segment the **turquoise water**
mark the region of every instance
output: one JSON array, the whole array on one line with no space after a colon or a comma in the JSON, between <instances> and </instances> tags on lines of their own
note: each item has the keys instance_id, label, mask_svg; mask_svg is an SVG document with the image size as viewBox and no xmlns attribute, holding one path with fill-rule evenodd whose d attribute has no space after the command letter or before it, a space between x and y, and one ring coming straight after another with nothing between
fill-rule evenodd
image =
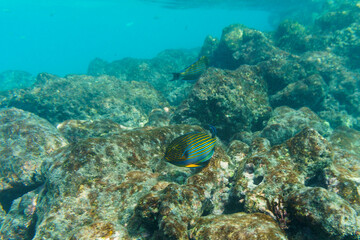
<instances>
[{"instance_id":1,"label":"turquoise water","mask_svg":"<svg viewBox=\"0 0 360 240\"><path fill-rule=\"evenodd\" d=\"M199 8L164 8L162 4L154 4L149 1L121 1L109 0L105 1L93 0L87 1L83 0L65 1L55 0L51 1L41 0L30 1L22 0L0 0L0 30L1 34L0 43L0 72L7 70L21 70L36 74L42 72L46 72L59 75L74 73L86 73L89 62L96 57L109 61L120 59L125 57L144 58L151 58L164 49L179 48L192 48L201 47L205 37L209 35L220 37L223 27L233 23L241 23L253 28L265 31L273 29L268 21L269 13L263 10L251 8L238 8L220 7L204 4Z\"/></svg>"}]
</instances>

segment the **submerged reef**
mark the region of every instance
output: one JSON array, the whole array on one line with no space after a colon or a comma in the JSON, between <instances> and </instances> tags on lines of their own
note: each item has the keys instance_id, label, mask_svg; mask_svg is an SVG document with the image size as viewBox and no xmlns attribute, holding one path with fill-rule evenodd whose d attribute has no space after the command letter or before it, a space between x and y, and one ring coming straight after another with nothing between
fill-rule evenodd
<instances>
[{"instance_id":1,"label":"submerged reef","mask_svg":"<svg viewBox=\"0 0 360 240\"><path fill-rule=\"evenodd\" d=\"M167 100L172 105L177 105L184 100L191 89L192 84L178 81L169 81L173 77L171 73L178 72L178 71L194 62L197 58L198 54L198 50L166 50L159 53L154 59L142 59L126 58L109 63L97 58L90 63L88 69L88 74L94 76L107 75L114 76L123 81L145 81L151 83Z\"/></svg>"},{"instance_id":2,"label":"submerged reef","mask_svg":"<svg viewBox=\"0 0 360 240\"><path fill-rule=\"evenodd\" d=\"M61 78L54 75L44 73L38 75L37 80L32 88L15 90L4 92L0 99L0 106L5 107L16 107L36 114L46 119L52 123L57 124L69 119L82 120L109 119L128 127L132 127L143 126L148 120L148 114L155 108L160 108L169 107L168 103L162 95L152 87L151 83L134 81L128 82L122 81L114 77L110 77L106 75L95 77L83 75L69 75L64 78Z\"/></svg>"},{"instance_id":3,"label":"submerged reef","mask_svg":"<svg viewBox=\"0 0 360 240\"><path fill-rule=\"evenodd\" d=\"M71 75L60 77L46 73L39 74L34 84L26 88L0 92L0 154L0 233L1 239L144 239L148 240L167 239L223 239L360 240L360 83L359 44L360 4L350 1L329 1L313 10L318 14L297 23L304 10L294 11L291 20L282 21L274 32L264 33L236 23L226 27L220 39L208 36L200 50L167 50L152 59L136 59L128 58L108 63L98 58L89 63L88 75ZM163 158L167 147L173 140L189 132L208 132L208 123L217 128L217 141L214 153L208 165L198 170L168 164ZM210 67L195 82L171 81L171 72L177 72L204 55L210 60ZM311 1L315 6L322 1Z\"/></svg>"}]
</instances>

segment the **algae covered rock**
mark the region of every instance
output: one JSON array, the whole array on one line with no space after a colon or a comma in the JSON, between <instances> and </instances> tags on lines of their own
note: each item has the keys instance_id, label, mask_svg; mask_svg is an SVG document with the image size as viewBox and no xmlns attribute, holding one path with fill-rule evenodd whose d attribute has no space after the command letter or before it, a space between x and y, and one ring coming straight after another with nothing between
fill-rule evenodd
<instances>
[{"instance_id":1,"label":"algae covered rock","mask_svg":"<svg viewBox=\"0 0 360 240\"><path fill-rule=\"evenodd\" d=\"M322 31L334 31L342 29L347 27L355 21L354 15L352 11L347 11L341 10L343 11L335 11L327 12L321 15L315 22L315 26L319 27Z\"/></svg>"},{"instance_id":2,"label":"algae covered rock","mask_svg":"<svg viewBox=\"0 0 360 240\"><path fill-rule=\"evenodd\" d=\"M330 139L333 145L354 155L360 156L360 132L350 128L346 127L340 127L336 129L335 130L331 136Z\"/></svg>"},{"instance_id":3,"label":"algae covered rock","mask_svg":"<svg viewBox=\"0 0 360 240\"><path fill-rule=\"evenodd\" d=\"M224 205L229 193L228 180L234 171L231 161L221 147L217 148L209 165L198 173L193 172L189 169L176 167L162 160L166 147L175 137L191 131L203 131L200 127L179 125L168 127L151 127L122 131L117 134L102 137L85 139L74 143L62 149L44 164L42 170L47 180L45 187L44 194L40 197L37 212L39 218L34 239L41 239L45 237L53 239L62 238L83 238L88 231L92 236L113 237L124 233L125 228L134 236L140 237L152 234L169 239L173 237L185 236L184 228L194 217L200 217L205 210L219 212L224 211Z\"/></svg>"},{"instance_id":4,"label":"algae covered rock","mask_svg":"<svg viewBox=\"0 0 360 240\"><path fill-rule=\"evenodd\" d=\"M43 187L39 187L39 188L29 192L18 198L13 201L11 208L7 214L4 218L2 224L0 220L0 236L4 239L32 239L35 229L37 219L36 212L38 200L39 196L42 191Z\"/></svg>"},{"instance_id":5,"label":"algae covered rock","mask_svg":"<svg viewBox=\"0 0 360 240\"><path fill-rule=\"evenodd\" d=\"M266 37L264 33L253 29L251 29L239 24L234 24L223 29L222 36L219 44L213 55L213 65L216 67L228 69L235 69L244 64L254 65L262 61L269 60L275 56L279 57L288 55L287 53L282 51L274 46L271 40Z\"/></svg>"},{"instance_id":6,"label":"algae covered rock","mask_svg":"<svg viewBox=\"0 0 360 240\"><path fill-rule=\"evenodd\" d=\"M142 235L156 235L155 239L187 239L187 227L191 219L197 216L201 216L203 205L202 203L205 199L202 193L195 186L181 186L174 184L170 184L164 189L156 193L150 193L140 200L135 210L134 217L130 223L131 230L133 233L142 232ZM158 227L160 229L154 233L153 231Z\"/></svg>"},{"instance_id":7,"label":"algae covered rock","mask_svg":"<svg viewBox=\"0 0 360 240\"><path fill-rule=\"evenodd\" d=\"M318 109L318 114L324 119L330 122L331 126L335 128L339 126L346 126L359 129L360 125L360 120L358 115L359 109L359 95L358 97L359 88L358 79L360 79L359 73L351 70L345 66L345 58L336 55L330 52L308 52L302 56L301 62L306 68L308 72L317 72L328 85L328 93L323 102L321 109Z\"/></svg>"},{"instance_id":8,"label":"algae covered rock","mask_svg":"<svg viewBox=\"0 0 360 240\"><path fill-rule=\"evenodd\" d=\"M43 179L40 173L40 169L43 162L54 152L67 144L67 140L58 132L56 128L47 121L31 113L15 108L3 109L0 112L0 136L2 144L0 146L0 153L2 157L0 159L1 166L0 177L0 202L5 211L9 211L12 201L16 198L27 192L32 190L42 183Z\"/></svg>"},{"instance_id":9,"label":"algae covered rock","mask_svg":"<svg viewBox=\"0 0 360 240\"><path fill-rule=\"evenodd\" d=\"M218 39L211 36L207 36L205 39L200 52L199 55L202 56L208 56L206 57L210 58L210 66L213 61L213 59L211 59L214 54L215 50L217 49L219 44L219 40Z\"/></svg>"},{"instance_id":10,"label":"algae covered rock","mask_svg":"<svg viewBox=\"0 0 360 240\"><path fill-rule=\"evenodd\" d=\"M332 130L330 127L329 123L321 119L313 112L308 108L304 107L297 110L284 106L273 109L272 116L267 123L267 125L261 132L260 136L267 138L273 146L279 144L292 137L303 129L307 127L313 128L318 131L321 135L325 136L329 136Z\"/></svg>"},{"instance_id":11,"label":"algae covered rock","mask_svg":"<svg viewBox=\"0 0 360 240\"><path fill-rule=\"evenodd\" d=\"M276 45L282 49L292 52L299 53L304 52L307 50L309 43L308 44L309 39L307 29L301 24L297 22L288 20L286 20L279 24L279 25L275 33Z\"/></svg>"},{"instance_id":12,"label":"algae covered rock","mask_svg":"<svg viewBox=\"0 0 360 240\"><path fill-rule=\"evenodd\" d=\"M304 79L288 85L283 89L270 97L271 105L275 107L280 106L286 105L293 108L297 108L306 106L314 110L320 109L322 106L327 93L328 86L327 85L320 75L314 74Z\"/></svg>"},{"instance_id":13,"label":"algae covered rock","mask_svg":"<svg viewBox=\"0 0 360 240\"><path fill-rule=\"evenodd\" d=\"M147 115L155 108L160 108L168 106L167 102L149 83L143 82L125 82L113 77L103 75L98 77L82 75L69 75L63 78L48 74L39 74L36 83L33 88L25 90L14 90L3 96L0 102L0 106L13 107L17 107L34 113L42 117L55 124L71 119L78 120L82 120L109 119L129 127L142 126L147 122Z\"/></svg>"},{"instance_id":14,"label":"algae covered rock","mask_svg":"<svg viewBox=\"0 0 360 240\"><path fill-rule=\"evenodd\" d=\"M307 69L303 65L298 57L292 56L287 57L279 57L266 61L262 62L258 64L261 73L268 85L269 94L273 94L289 85L289 84L294 83L308 76Z\"/></svg>"},{"instance_id":15,"label":"algae covered rock","mask_svg":"<svg viewBox=\"0 0 360 240\"><path fill-rule=\"evenodd\" d=\"M359 140L360 132L346 127L342 127L335 130L333 134L330 136L330 140L333 146L336 150L332 167L326 171L325 177L329 191L335 192L350 203L352 208L356 210L359 215L360 211L360 193L358 190L359 186L360 170L358 166L360 159L360 147Z\"/></svg>"},{"instance_id":16,"label":"algae covered rock","mask_svg":"<svg viewBox=\"0 0 360 240\"><path fill-rule=\"evenodd\" d=\"M120 133L127 128L119 124L107 119L101 119L97 120L68 120L57 125L57 128L62 134L69 142L76 142L82 139L97 137L102 137Z\"/></svg>"},{"instance_id":17,"label":"algae covered rock","mask_svg":"<svg viewBox=\"0 0 360 240\"><path fill-rule=\"evenodd\" d=\"M155 58L149 59L144 59L126 58L108 63L100 59L93 60L89 65L88 74L94 76L99 76L103 74L115 77L122 81L144 81L149 83L156 89L161 92L170 104L177 105L185 98L191 89L192 84L190 83L179 81L170 81L172 77L171 73L180 71L195 61L198 56L199 50L166 50L159 53Z\"/></svg>"},{"instance_id":18,"label":"algae covered rock","mask_svg":"<svg viewBox=\"0 0 360 240\"><path fill-rule=\"evenodd\" d=\"M237 170L234 181L231 199L229 203L229 207L235 209L242 209L247 212L262 212L269 213L275 210L270 206L280 200L286 202L289 193L296 189L301 189L306 185L313 185L322 184L317 180L317 176L324 172L324 169L330 165L332 160L331 146L326 140L313 129L306 128L299 133L282 144L271 147L268 140L261 138L255 138L251 146L251 151L245 158L242 165ZM286 225L289 216L285 216L283 220L273 212L273 216L279 223Z\"/></svg>"},{"instance_id":19,"label":"algae covered rock","mask_svg":"<svg viewBox=\"0 0 360 240\"><path fill-rule=\"evenodd\" d=\"M359 170L357 166L360 157L351 154L357 149L356 145L352 147L345 133L340 133L346 129L335 131L331 143L326 140L313 129L306 128L299 133L282 144L271 147L266 139L255 138L250 148L250 153L242 159L242 163L238 168L232 190L232 194L229 199L229 208L239 211L254 212L262 212L267 214L277 221L281 228L288 229L288 237L296 239L355 239L360 228L359 220L360 199L358 189ZM356 132L348 130L353 136L357 136ZM347 153L346 148L352 151Z\"/></svg>"},{"instance_id":20,"label":"algae covered rock","mask_svg":"<svg viewBox=\"0 0 360 240\"><path fill-rule=\"evenodd\" d=\"M149 116L149 120L146 124L145 126L159 126L157 127L164 126L168 126L170 122L171 118L171 116L173 113L174 109L165 107L166 108L160 109L154 109L150 112Z\"/></svg>"},{"instance_id":21,"label":"algae covered rock","mask_svg":"<svg viewBox=\"0 0 360 240\"><path fill-rule=\"evenodd\" d=\"M262 240L286 240L287 238L283 231L278 226L276 222L270 217L264 214L260 213L249 214L243 213L235 213L235 214L216 216L218 215L213 215L202 217L197 219L190 231L190 239L203 240L208 240L222 239L226 240L235 239Z\"/></svg>"},{"instance_id":22,"label":"algae covered rock","mask_svg":"<svg viewBox=\"0 0 360 240\"><path fill-rule=\"evenodd\" d=\"M211 68L206 71L195 85L188 98L177 108L171 122L180 123L186 123L195 119L204 125L209 124L216 126L220 138L228 139L236 132L244 130L255 130L261 128L263 123L269 116L271 110L266 93L266 85L262 77L258 75L258 71L256 67L244 65L234 71Z\"/></svg>"},{"instance_id":23,"label":"algae covered rock","mask_svg":"<svg viewBox=\"0 0 360 240\"><path fill-rule=\"evenodd\" d=\"M312 228L312 231L316 238L341 239L356 239L356 232L359 226L357 219L356 211L349 205L347 201L343 199L336 194L319 187L313 188L305 188L297 192L294 192L289 199L289 209L295 220L301 223L304 223Z\"/></svg>"},{"instance_id":24,"label":"algae covered rock","mask_svg":"<svg viewBox=\"0 0 360 240\"><path fill-rule=\"evenodd\" d=\"M228 200L230 191L228 179L234 174L235 162L231 160L221 148L217 148L213 157L209 165L196 174L190 175L182 185L176 184L162 184L156 188L157 192L152 192L144 196L138 203L135 209L135 213L130 222L130 232L135 233L141 232L144 235L151 235L156 239L188 239L187 226L197 217L207 214L221 214L225 212L225 205Z\"/></svg>"}]
</instances>

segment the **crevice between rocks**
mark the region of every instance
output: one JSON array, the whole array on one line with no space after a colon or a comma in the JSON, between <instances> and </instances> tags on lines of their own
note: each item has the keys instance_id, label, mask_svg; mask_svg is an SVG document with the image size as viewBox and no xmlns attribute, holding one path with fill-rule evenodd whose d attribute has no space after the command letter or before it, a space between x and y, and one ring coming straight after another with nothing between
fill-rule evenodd
<instances>
[{"instance_id":1,"label":"crevice between rocks","mask_svg":"<svg viewBox=\"0 0 360 240\"><path fill-rule=\"evenodd\" d=\"M14 200L22 196L27 193L36 189L42 185L44 183L38 183L28 186L26 186L22 184L19 184L13 185L13 188L0 191L0 203L2 206L5 212L8 213Z\"/></svg>"}]
</instances>

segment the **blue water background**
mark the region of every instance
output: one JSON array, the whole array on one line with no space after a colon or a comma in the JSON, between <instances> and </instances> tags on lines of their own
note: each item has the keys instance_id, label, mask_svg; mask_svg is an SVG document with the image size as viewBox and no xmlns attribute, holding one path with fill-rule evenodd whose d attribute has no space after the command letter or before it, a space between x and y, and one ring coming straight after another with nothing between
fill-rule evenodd
<instances>
[{"instance_id":1,"label":"blue water background","mask_svg":"<svg viewBox=\"0 0 360 240\"><path fill-rule=\"evenodd\" d=\"M201 47L205 37L209 35L220 37L222 29L229 24L240 23L264 31L272 30L268 20L268 13L264 11L258 11L246 9L210 8L205 7L192 9L170 9L164 8L159 5L136 0L130 1L116 0L71 0L0 0L0 72L7 70L22 70L35 74L42 72L46 72L62 76L66 74L75 73L79 74L86 73L89 62L97 56L108 61L117 60L125 57L146 58L151 58L164 49Z\"/></svg>"}]
</instances>

